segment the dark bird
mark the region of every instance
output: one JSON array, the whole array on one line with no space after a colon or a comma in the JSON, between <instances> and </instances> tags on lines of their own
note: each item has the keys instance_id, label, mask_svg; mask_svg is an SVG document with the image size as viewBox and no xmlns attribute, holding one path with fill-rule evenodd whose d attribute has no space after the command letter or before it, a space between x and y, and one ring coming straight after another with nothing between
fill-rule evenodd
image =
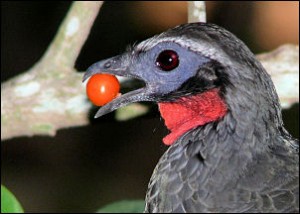
<instances>
[{"instance_id":1,"label":"dark bird","mask_svg":"<svg viewBox=\"0 0 300 214\"><path fill-rule=\"evenodd\" d=\"M84 75L84 80L97 73L105 73L136 78L145 82L145 87L126 93L99 109L95 117L99 117L121 107L134 102L145 101L158 102L160 112L170 132L162 141L170 147L160 159L149 182L146 200L145 212L245 212L299 212L299 144L284 128L279 100L271 79L261 64L243 42L226 30L214 24L200 23L191 23L178 26L142 42L120 55L93 64Z\"/></svg>"}]
</instances>

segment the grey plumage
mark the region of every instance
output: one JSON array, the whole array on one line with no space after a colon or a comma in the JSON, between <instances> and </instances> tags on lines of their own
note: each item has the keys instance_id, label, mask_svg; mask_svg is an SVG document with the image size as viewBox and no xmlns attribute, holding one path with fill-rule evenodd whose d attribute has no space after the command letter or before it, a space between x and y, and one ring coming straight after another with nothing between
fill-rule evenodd
<instances>
[{"instance_id":1,"label":"grey plumage","mask_svg":"<svg viewBox=\"0 0 300 214\"><path fill-rule=\"evenodd\" d=\"M224 85L224 97L229 108L230 112L220 121L197 128L187 133L171 146L160 160L152 176L146 198L146 212L281 212L297 212L299 208L299 169L298 142L292 139L283 128L278 98L271 80L269 76L254 56L242 42L228 32L214 25L198 24L188 24L172 30L162 36L180 37L184 44L186 37L192 41L194 51L198 51L221 64L231 84Z\"/></svg>"},{"instance_id":2,"label":"grey plumage","mask_svg":"<svg viewBox=\"0 0 300 214\"><path fill-rule=\"evenodd\" d=\"M296 142L284 139L282 136L271 138L269 142L261 142L258 136L254 134L246 140L241 140L238 135L232 134L227 134L228 125L226 119L217 124L215 129L213 124L208 124L204 127L198 128L187 133L169 148L160 160L155 169L149 184L146 199L146 212L260 212L297 212L299 205L298 156L297 146ZM253 152L249 145L245 145L249 141L253 141L253 147L257 143L266 143L273 142L264 150L260 152ZM246 126L244 132L248 131ZM219 131L215 132L218 127Z\"/></svg>"},{"instance_id":3,"label":"grey plumage","mask_svg":"<svg viewBox=\"0 0 300 214\"><path fill-rule=\"evenodd\" d=\"M224 29L212 24L202 23L191 23L176 27L138 44L129 51L120 56L99 62L90 67L84 79L96 73L109 73L126 76L130 76L146 81L146 87L122 96L100 109L96 116L100 116L131 102L145 101L172 102L181 97L188 97L215 88L220 89L220 95L227 105L228 110L225 116L217 120L189 130L173 143L159 161L150 180L146 197L146 203L145 212L281 212L299 212L299 143L285 130L283 125L279 100L270 77L246 45L232 34ZM166 49L176 50L180 56L181 64L172 71L167 73L162 73L153 64L158 53ZM109 67L105 66L109 61Z\"/></svg>"}]
</instances>

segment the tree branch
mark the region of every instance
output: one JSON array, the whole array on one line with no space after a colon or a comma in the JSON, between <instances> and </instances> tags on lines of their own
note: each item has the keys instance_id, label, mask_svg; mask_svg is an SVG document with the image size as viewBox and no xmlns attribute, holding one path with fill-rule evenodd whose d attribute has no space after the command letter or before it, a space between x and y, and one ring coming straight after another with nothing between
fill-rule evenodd
<instances>
[{"instance_id":1,"label":"tree branch","mask_svg":"<svg viewBox=\"0 0 300 214\"><path fill-rule=\"evenodd\" d=\"M188 23L197 22L206 22L206 14L205 1L188 1Z\"/></svg>"},{"instance_id":2,"label":"tree branch","mask_svg":"<svg viewBox=\"0 0 300 214\"><path fill-rule=\"evenodd\" d=\"M34 65L31 69L9 80L1 85L1 139L3 140L18 136L31 136L37 134L54 136L57 129L68 127L88 124L88 111L92 105L86 100L85 89L81 81L83 75L78 73L73 67L76 59L88 35L101 6L103 2L75 2L71 7L56 36L41 60Z\"/></svg>"},{"instance_id":3,"label":"tree branch","mask_svg":"<svg viewBox=\"0 0 300 214\"><path fill-rule=\"evenodd\" d=\"M260 54L256 56L261 62L266 70L270 74L273 81L281 103L282 108L288 108L292 105L299 102L299 46L297 45L285 44L287 45L283 45L271 52Z\"/></svg>"}]
</instances>

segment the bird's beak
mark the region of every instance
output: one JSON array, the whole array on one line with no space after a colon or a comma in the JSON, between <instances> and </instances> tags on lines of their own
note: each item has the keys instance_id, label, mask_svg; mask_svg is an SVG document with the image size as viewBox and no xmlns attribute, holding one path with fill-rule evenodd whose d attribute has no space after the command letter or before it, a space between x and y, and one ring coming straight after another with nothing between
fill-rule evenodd
<instances>
[{"instance_id":1,"label":"bird's beak","mask_svg":"<svg viewBox=\"0 0 300 214\"><path fill-rule=\"evenodd\" d=\"M147 82L144 80L132 70L130 68L130 60L126 59L127 55L119 55L114 57L104 60L95 63L89 67L83 77L83 81L87 80L91 76L98 73L105 73L109 74L122 76L127 77L131 77L142 80L146 83L146 87L135 90L122 95L117 97L107 104L101 107L96 114L94 118L97 118L113 111L119 108L127 105L131 103L142 101L152 101L151 96L151 90L147 86Z\"/></svg>"}]
</instances>

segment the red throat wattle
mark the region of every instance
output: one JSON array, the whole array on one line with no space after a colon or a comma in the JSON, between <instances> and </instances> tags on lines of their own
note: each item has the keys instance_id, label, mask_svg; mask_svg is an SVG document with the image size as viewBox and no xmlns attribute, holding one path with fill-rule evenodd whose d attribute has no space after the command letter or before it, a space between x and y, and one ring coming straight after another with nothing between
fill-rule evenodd
<instances>
[{"instance_id":1,"label":"red throat wattle","mask_svg":"<svg viewBox=\"0 0 300 214\"><path fill-rule=\"evenodd\" d=\"M159 103L159 108L161 115L165 121L165 125L172 132L163 139L164 144L168 145L172 145L178 138L186 132L198 126L217 120L225 115L227 111L227 107L224 101L219 94L219 89L211 89L211 90L204 92L200 94L188 97L183 97L173 102L163 102Z\"/></svg>"}]
</instances>

